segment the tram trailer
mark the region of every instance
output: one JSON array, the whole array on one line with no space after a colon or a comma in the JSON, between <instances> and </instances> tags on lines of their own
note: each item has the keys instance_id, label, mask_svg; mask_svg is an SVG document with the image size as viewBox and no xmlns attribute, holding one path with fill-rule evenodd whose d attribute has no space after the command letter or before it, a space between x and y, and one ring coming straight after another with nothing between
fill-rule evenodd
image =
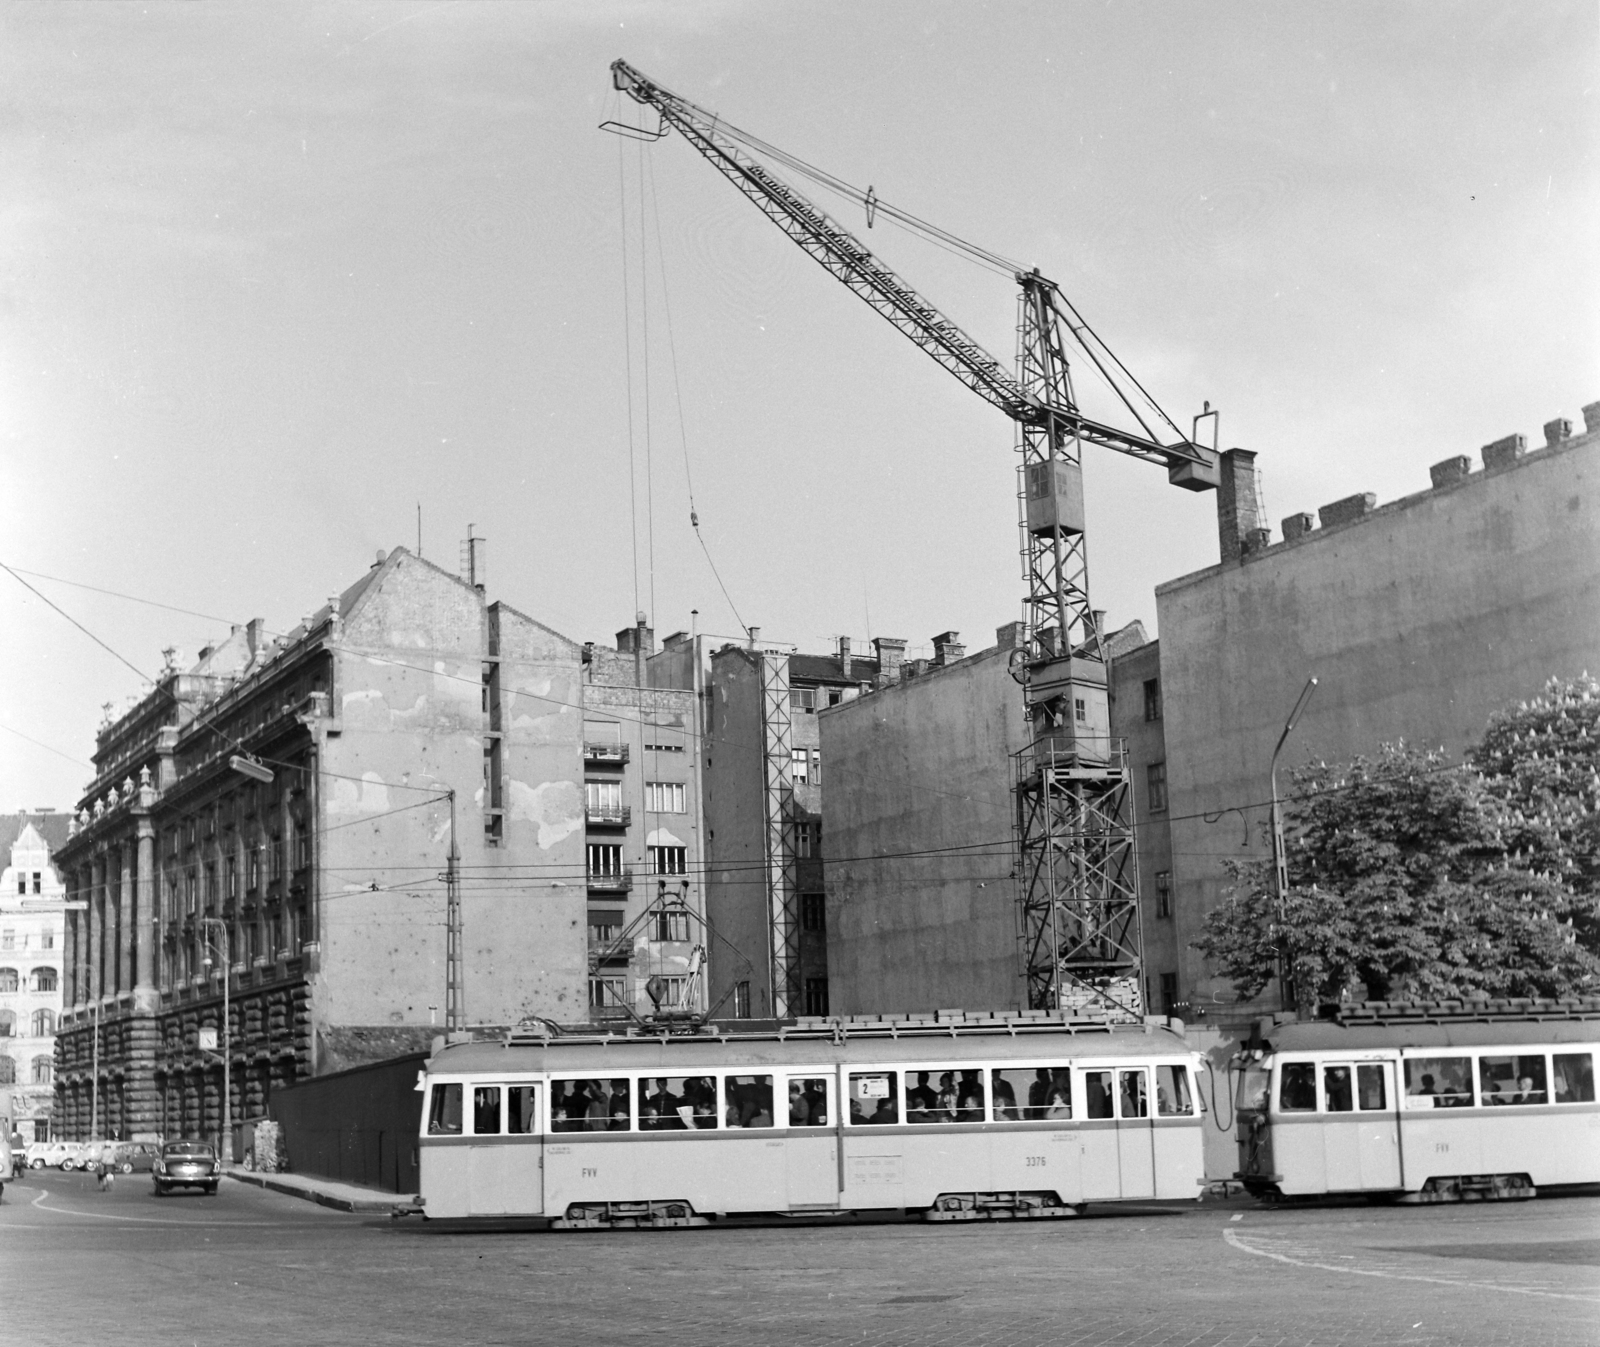
<instances>
[{"instance_id":1,"label":"tram trailer","mask_svg":"<svg viewBox=\"0 0 1600 1347\"><path fill-rule=\"evenodd\" d=\"M941 1012L939 1016L813 1019L768 1028L704 1025L686 1034L639 1026L570 1034L513 1033L498 1041L449 1042L433 1054L421 1074L420 1210L428 1219L546 1219L555 1229L667 1228L734 1216L825 1218L888 1212L919 1213L927 1220L1036 1219L1077 1215L1091 1202L1196 1201L1203 1190L1202 1113L1195 1081L1201 1058L1183 1039L1181 1023L1153 1020L1131 1026L1031 1012L991 1015Z\"/></svg>"},{"instance_id":2,"label":"tram trailer","mask_svg":"<svg viewBox=\"0 0 1600 1347\"><path fill-rule=\"evenodd\" d=\"M1600 1103L1595 1102L1594 1063L1600 1052L1600 997L1558 1000L1378 1002L1332 1008L1319 1019L1264 1019L1236 1057L1239 1169L1235 1176L1253 1196L1269 1200L1349 1196L1408 1203L1527 1199L1544 1192L1585 1189L1600 1183Z\"/></svg>"}]
</instances>

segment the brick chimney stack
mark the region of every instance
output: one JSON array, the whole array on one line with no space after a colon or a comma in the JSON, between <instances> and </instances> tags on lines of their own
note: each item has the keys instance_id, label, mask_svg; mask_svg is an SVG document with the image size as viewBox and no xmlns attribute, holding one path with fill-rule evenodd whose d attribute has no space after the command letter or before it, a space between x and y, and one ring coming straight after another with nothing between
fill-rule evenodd
<instances>
[{"instance_id":1,"label":"brick chimney stack","mask_svg":"<svg viewBox=\"0 0 1600 1347\"><path fill-rule=\"evenodd\" d=\"M873 638L872 643L876 651L879 663L879 684L895 683L900 681L902 664L907 641L899 638Z\"/></svg>"},{"instance_id":2,"label":"brick chimney stack","mask_svg":"<svg viewBox=\"0 0 1600 1347\"><path fill-rule=\"evenodd\" d=\"M1223 452L1219 459L1220 482L1217 493L1217 507L1221 561L1225 564L1241 561L1245 555L1260 549L1270 535L1264 516L1258 474L1255 468L1256 452L1235 448Z\"/></svg>"}]
</instances>

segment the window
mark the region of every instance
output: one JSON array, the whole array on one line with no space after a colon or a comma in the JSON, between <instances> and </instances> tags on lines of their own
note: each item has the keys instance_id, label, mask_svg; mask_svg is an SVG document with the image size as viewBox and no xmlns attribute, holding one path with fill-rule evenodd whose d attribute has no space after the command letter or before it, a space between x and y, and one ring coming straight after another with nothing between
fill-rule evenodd
<instances>
[{"instance_id":1,"label":"window","mask_svg":"<svg viewBox=\"0 0 1600 1347\"><path fill-rule=\"evenodd\" d=\"M1558 1054L1553 1056L1554 1102L1559 1104L1595 1101L1595 1087L1592 1055L1587 1053Z\"/></svg>"},{"instance_id":2,"label":"window","mask_svg":"<svg viewBox=\"0 0 1600 1347\"><path fill-rule=\"evenodd\" d=\"M1148 811L1152 813L1162 812L1167 809L1167 779L1165 761L1147 765Z\"/></svg>"},{"instance_id":3,"label":"window","mask_svg":"<svg viewBox=\"0 0 1600 1347\"><path fill-rule=\"evenodd\" d=\"M631 1124L631 1084L626 1078L610 1079L558 1079L551 1082L551 1131L629 1131ZM710 1125L715 1126L715 1088L707 1081L711 1091L706 1108L710 1116Z\"/></svg>"},{"instance_id":4,"label":"window","mask_svg":"<svg viewBox=\"0 0 1600 1347\"><path fill-rule=\"evenodd\" d=\"M16 1083L16 1064L13 1058L6 1055L0 1054L0 1085L10 1085Z\"/></svg>"},{"instance_id":5,"label":"window","mask_svg":"<svg viewBox=\"0 0 1600 1347\"><path fill-rule=\"evenodd\" d=\"M40 1008L33 1013L31 1021L31 1033L33 1037L47 1037L55 1033L55 1019L53 1011L48 1008Z\"/></svg>"},{"instance_id":6,"label":"window","mask_svg":"<svg viewBox=\"0 0 1600 1347\"><path fill-rule=\"evenodd\" d=\"M590 816L612 817L620 816L622 809L622 789L620 781L585 781L586 809Z\"/></svg>"},{"instance_id":7,"label":"window","mask_svg":"<svg viewBox=\"0 0 1600 1347\"><path fill-rule=\"evenodd\" d=\"M820 749L811 749L811 784L821 787L820 755Z\"/></svg>"},{"instance_id":8,"label":"window","mask_svg":"<svg viewBox=\"0 0 1600 1347\"><path fill-rule=\"evenodd\" d=\"M1160 989L1162 1014L1170 1016L1177 1014L1178 998L1178 976L1176 972L1169 972L1160 974Z\"/></svg>"},{"instance_id":9,"label":"window","mask_svg":"<svg viewBox=\"0 0 1600 1347\"><path fill-rule=\"evenodd\" d=\"M1504 1105L1543 1104L1548 1102L1544 1054L1511 1056L1482 1056L1479 1061L1481 1102L1484 1106Z\"/></svg>"},{"instance_id":10,"label":"window","mask_svg":"<svg viewBox=\"0 0 1600 1347\"><path fill-rule=\"evenodd\" d=\"M809 784L810 776L809 768L810 756L808 750L801 748L791 749L791 774L793 782L796 786Z\"/></svg>"},{"instance_id":11,"label":"window","mask_svg":"<svg viewBox=\"0 0 1600 1347\"><path fill-rule=\"evenodd\" d=\"M1143 681L1144 721L1149 722L1159 721L1162 717L1162 703L1159 677Z\"/></svg>"},{"instance_id":12,"label":"window","mask_svg":"<svg viewBox=\"0 0 1600 1347\"><path fill-rule=\"evenodd\" d=\"M429 1135L450 1134L460 1134L462 1130L462 1118L463 1086L459 1083L433 1084L430 1101L428 1131Z\"/></svg>"},{"instance_id":13,"label":"window","mask_svg":"<svg viewBox=\"0 0 1600 1347\"><path fill-rule=\"evenodd\" d=\"M790 695L790 703L791 709L805 713L814 713L816 709L816 688L791 688Z\"/></svg>"},{"instance_id":14,"label":"window","mask_svg":"<svg viewBox=\"0 0 1600 1347\"><path fill-rule=\"evenodd\" d=\"M651 846L649 850L651 856L652 872L658 875L686 875L686 846Z\"/></svg>"},{"instance_id":15,"label":"window","mask_svg":"<svg viewBox=\"0 0 1600 1347\"><path fill-rule=\"evenodd\" d=\"M50 1084L53 1078L53 1061L51 1057L42 1055L34 1058L31 1064L31 1071L32 1083L36 1085L45 1085Z\"/></svg>"},{"instance_id":16,"label":"window","mask_svg":"<svg viewBox=\"0 0 1600 1347\"><path fill-rule=\"evenodd\" d=\"M985 1118L985 1091L980 1071L975 1069L949 1069L934 1067L907 1073L906 1122L912 1124L942 1125L965 1122L983 1122Z\"/></svg>"},{"instance_id":17,"label":"window","mask_svg":"<svg viewBox=\"0 0 1600 1347\"><path fill-rule=\"evenodd\" d=\"M0 930L0 949L10 950L16 948L16 935L14 929L9 929Z\"/></svg>"},{"instance_id":18,"label":"window","mask_svg":"<svg viewBox=\"0 0 1600 1347\"><path fill-rule=\"evenodd\" d=\"M1157 1110L1159 1116L1191 1116L1194 1111L1189 1087L1187 1067L1180 1065L1159 1065L1156 1069L1156 1088Z\"/></svg>"},{"instance_id":19,"label":"window","mask_svg":"<svg viewBox=\"0 0 1600 1347\"><path fill-rule=\"evenodd\" d=\"M1280 1112L1316 1112L1316 1067L1314 1063L1304 1062L1287 1063L1282 1067L1280 1077L1279 1108Z\"/></svg>"},{"instance_id":20,"label":"window","mask_svg":"<svg viewBox=\"0 0 1600 1347\"><path fill-rule=\"evenodd\" d=\"M590 878L620 878L624 875L623 850L620 843L588 843L586 847L587 859L587 873Z\"/></svg>"},{"instance_id":21,"label":"window","mask_svg":"<svg viewBox=\"0 0 1600 1347\"><path fill-rule=\"evenodd\" d=\"M33 872L32 881L33 879L33 886L32 890L34 894L41 894L42 890L42 872Z\"/></svg>"},{"instance_id":22,"label":"window","mask_svg":"<svg viewBox=\"0 0 1600 1347\"><path fill-rule=\"evenodd\" d=\"M813 932L822 932L826 930L826 918L825 895L821 893L805 893L800 896L800 908L801 926L803 930Z\"/></svg>"},{"instance_id":23,"label":"window","mask_svg":"<svg viewBox=\"0 0 1600 1347\"><path fill-rule=\"evenodd\" d=\"M682 910L664 910L654 914L652 922L652 939L659 942L688 942L691 938L690 919L689 912ZM668 982L681 979L663 979ZM675 999L671 1004L678 1004Z\"/></svg>"},{"instance_id":24,"label":"window","mask_svg":"<svg viewBox=\"0 0 1600 1347\"><path fill-rule=\"evenodd\" d=\"M1156 914L1158 918L1172 918L1172 876L1170 871L1157 871L1155 876Z\"/></svg>"},{"instance_id":25,"label":"window","mask_svg":"<svg viewBox=\"0 0 1600 1347\"><path fill-rule=\"evenodd\" d=\"M727 1075L724 1084L724 1121L727 1128L770 1128L774 1126L773 1109L773 1077L769 1075Z\"/></svg>"},{"instance_id":26,"label":"window","mask_svg":"<svg viewBox=\"0 0 1600 1347\"><path fill-rule=\"evenodd\" d=\"M501 1087L478 1085L473 1088L473 1133L477 1135L499 1135L502 1130Z\"/></svg>"},{"instance_id":27,"label":"window","mask_svg":"<svg viewBox=\"0 0 1600 1347\"><path fill-rule=\"evenodd\" d=\"M246 886L248 890L253 892L259 888L260 880L260 853L258 847L251 847L247 850L246 871Z\"/></svg>"},{"instance_id":28,"label":"window","mask_svg":"<svg viewBox=\"0 0 1600 1347\"><path fill-rule=\"evenodd\" d=\"M1147 1074L1141 1069L1120 1071L1119 1110L1118 1116L1126 1119L1147 1117L1149 1113Z\"/></svg>"},{"instance_id":29,"label":"window","mask_svg":"<svg viewBox=\"0 0 1600 1347\"><path fill-rule=\"evenodd\" d=\"M828 705L830 707L839 705L842 699L842 693L838 690L830 690L828 693Z\"/></svg>"},{"instance_id":30,"label":"window","mask_svg":"<svg viewBox=\"0 0 1600 1347\"><path fill-rule=\"evenodd\" d=\"M734 988L732 1002L733 1007L732 1012L734 1018L749 1018L751 1014L750 998L750 983L747 979L737 983Z\"/></svg>"},{"instance_id":31,"label":"window","mask_svg":"<svg viewBox=\"0 0 1600 1347\"><path fill-rule=\"evenodd\" d=\"M19 896L27 894L27 874L19 871L17 879L17 892Z\"/></svg>"},{"instance_id":32,"label":"window","mask_svg":"<svg viewBox=\"0 0 1600 1347\"><path fill-rule=\"evenodd\" d=\"M1113 1073L1108 1070L1084 1071L1084 1117L1091 1119L1111 1119L1114 1115Z\"/></svg>"},{"instance_id":33,"label":"window","mask_svg":"<svg viewBox=\"0 0 1600 1347\"><path fill-rule=\"evenodd\" d=\"M32 975L33 987L34 992L53 993L58 989L58 973L55 968L47 966L34 968Z\"/></svg>"},{"instance_id":34,"label":"window","mask_svg":"<svg viewBox=\"0 0 1600 1347\"><path fill-rule=\"evenodd\" d=\"M790 1128L828 1127L830 1117L829 1096L832 1082L830 1078L790 1076L788 1083L788 1114Z\"/></svg>"},{"instance_id":35,"label":"window","mask_svg":"<svg viewBox=\"0 0 1600 1347\"><path fill-rule=\"evenodd\" d=\"M589 941L591 945L610 945L621 937L624 927L621 912L590 911L588 917Z\"/></svg>"},{"instance_id":36,"label":"window","mask_svg":"<svg viewBox=\"0 0 1600 1347\"><path fill-rule=\"evenodd\" d=\"M995 1121L1023 1121L1049 1118L1062 1119L1072 1118L1072 1084L1070 1067L1058 1066L995 1068L991 1073L991 1088Z\"/></svg>"},{"instance_id":37,"label":"window","mask_svg":"<svg viewBox=\"0 0 1600 1347\"><path fill-rule=\"evenodd\" d=\"M1387 1070L1383 1064L1361 1064L1357 1069L1358 1102L1361 1111L1381 1111L1387 1109Z\"/></svg>"},{"instance_id":38,"label":"window","mask_svg":"<svg viewBox=\"0 0 1600 1347\"><path fill-rule=\"evenodd\" d=\"M644 749L648 752L660 752L683 753L685 749L685 732L681 726L645 725L644 730Z\"/></svg>"},{"instance_id":39,"label":"window","mask_svg":"<svg viewBox=\"0 0 1600 1347\"><path fill-rule=\"evenodd\" d=\"M591 976L589 980L589 1010L603 1014L612 1013L626 1008L625 978L621 976Z\"/></svg>"},{"instance_id":40,"label":"window","mask_svg":"<svg viewBox=\"0 0 1600 1347\"><path fill-rule=\"evenodd\" d=\"M1074 698L1074 718L1076 723L1081 724L1087 723L1086 701L1082 698Z\"/></svg>"},{"instance_id":41,"label":"window","mask_svg":"<svg viewBox=\"0 0 1600 1347\"><path fill-rule=\"evenodd\" d=\"M54 934L53 930L47 929L41 933L40 948L46 950L50 950L55 948Z\"/></svg>"},{"instance_id":42,"label":"window","mask_svg":"<svg viewBox=\"0 0 1600 1347\"><path fill-rule=\"evenodd\" d=\"M15 1036L16 1021L14 1012L7 1009L0 1009L0 1038L7 1038Z\"/></svg>"},{"instance_id":43,"label":"window","mask_svg":"<svg viewBox=\"0 0 1600 1347\"><path fill-rule=\"evenodd\" d=\"M226 880L226 899L231 902L236 900L238 896L238 865L236 855L230 850L225 859L224 864Z\"/></svg>"},{"instance_id":44,"label":"window","mask_svg":"<svg viewBox=\"0 0 1600 1347\"><path fill-rule=\"evenodd\" d=\"M805 1008L804 1014L814 1016L826 1016L829 1012L828 978L805 978L803 991Z\"/></svg>"},{"instance_id":45,"label":"window","mask_svg":"<svg viewBox=\"0 0 1600 1347\"><path fill-rule=\"evenodd\" d=\"M1347 1066L1329 1066L1324 1068L1324 1090L1326 1111L1332 1113L1354 1111L1354 1096L1351 1067Z\"/></svg>"},{"instance_id":46,"label":"window","mask_svg":"<svg viewBox=\"0 0 1600 1347\"><path fill-rule=\"evenodd\" d=\"M1470 1057L1409 1058L1405 1062L1406 1093L1405 1106L1408 1110L1441 1107L1465 1107L1472 1103L1472 1062Z\"/></svg>"},{"instance_id":47,"label":"window","mask_svg":"<svg viewBox=\"0 0 1600 1347\"><path fill-rule=\"evenodd\" d=\"M852 1073L849 1078L848 1108L850 1125L899 1124L897 1072L889 1071Z\"/></svg>"},{"instance_id":48,"label":"window","mask_svg":"<svg viewBox=\"0 0 1600 1347\"><path fill-rule=\"evenodd\" d=\"M19 976L16 968L0 968L0 993L16 993L19 989Z\"/></svg>"},{"instance_id":49,"label":"window","mask_svg":"<svg viewBox=\"0 0 1600 1347\"><path fill-rule=\"evenodd\" d=\"M821 822L816 820L802 820L795 824L796 851L799 858L819 858L821 854Z\"/></svg>"},{"instance_id":50,"label":"window","mask_svg":"<svg viewBox=\"0 0 1600 1347\"><path fill-rule=\"evenodd\" d=\"M508 1088L508 1107L507 1132L514 1134L531 1134L539 1131L537 1113L537 1085L513 1085Z\"/></svg>"},{"instance_id":51,"label":"window","mask_svg":"<svg viewBox=\"0 0 1600 1347\"><path fill-rule=\"evenodd\" d=\"M685 787L683 783L675 782L647 782L646 787L646 809L651 812L662 813L685 813Z\"/></svg>"}]
</instances>

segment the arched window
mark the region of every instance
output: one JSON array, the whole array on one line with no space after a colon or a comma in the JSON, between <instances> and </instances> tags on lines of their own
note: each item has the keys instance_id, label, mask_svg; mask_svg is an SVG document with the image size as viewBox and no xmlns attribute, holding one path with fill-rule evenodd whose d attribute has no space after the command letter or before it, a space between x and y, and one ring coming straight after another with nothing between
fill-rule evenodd
<instances>
[{"instance_id":1,"label":"arched window","mask_svg":"<svg viewBox=\"0 0 1600 1347\"><path fill-rule=\"evenodd\" d=\"M32 1037L47 1037L55 1033L55 1019L54 1012L48 1008L40 1008L33 1013L31 1025Z\"/></svg>"},{"instance_id":2,"label":"arched window","mask_svg":"<svg viewBox=\"0 0 1600 1347\"><path fill-rule=\"evenodd\" d=\"M14 968L6 967L0 969L0 993L17 992L19 988L19 982L18 971Z\"/></svg>"},{"instance_id":3,"label":"arched window","mask_svg":"<svg viewBox=\"0 0 1600 1347\"><path fill-rule=\"evenodd\" d=\"M0 1038L7 1038L15 1035L15 1013L9 1010L0 1009Z\"/></svg>"},{"instance_id":4,"label":"arched window","mask_svg":"<svg viewBox=\"0 0 1600 1347\"><path fill-rule=\"evenodd\" d=\"M54 967L42 966L34 969L32 973L33 989L37 992L56 992L58 985L58 972Z\"/></svg>"},{"instance_id":5,"label":"arched window","mask_svg":"<svg viewBox=\"0 0 1600 1347\"><path fill-rule=\"evenodd\" d=\"M46 1085L51 1083L53 1076L53 1058L41 1055L34 1058L32 1062L32 1083L36 1085Z\"/></svg>"},{"instance_id":6,"label":"arched window","mask_svg":"<svg viewBox=\"0 0 1600 1347\"><path fill-rule=\"evenodd\" d=\"M16 1082L16 1064L13 1058L6 1055L0 1055L0 1085L10 1085Z\"/></svg>"}]
</instances>

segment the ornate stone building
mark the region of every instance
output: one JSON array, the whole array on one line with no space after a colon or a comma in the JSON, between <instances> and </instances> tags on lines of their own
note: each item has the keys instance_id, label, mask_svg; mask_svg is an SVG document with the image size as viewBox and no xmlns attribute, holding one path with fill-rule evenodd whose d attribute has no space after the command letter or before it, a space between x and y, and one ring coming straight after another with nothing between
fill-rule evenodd
<instances>
[{"instance_id":1,"label":"ornate stone building","mask_svg":"<svg viewBox=\"0 0 1600 1347\"><path fill-rule=\"evenodd\" d=\"M62 1005L62 967L65 889L51 860L51 843L66 840L67 816L43 809L30 814L0 816L0 846L8 850L11 864L0 873L0 1126L29 1140L49 1140L51 1127L54 1037Z\"/></svg>"}]
</instances>

